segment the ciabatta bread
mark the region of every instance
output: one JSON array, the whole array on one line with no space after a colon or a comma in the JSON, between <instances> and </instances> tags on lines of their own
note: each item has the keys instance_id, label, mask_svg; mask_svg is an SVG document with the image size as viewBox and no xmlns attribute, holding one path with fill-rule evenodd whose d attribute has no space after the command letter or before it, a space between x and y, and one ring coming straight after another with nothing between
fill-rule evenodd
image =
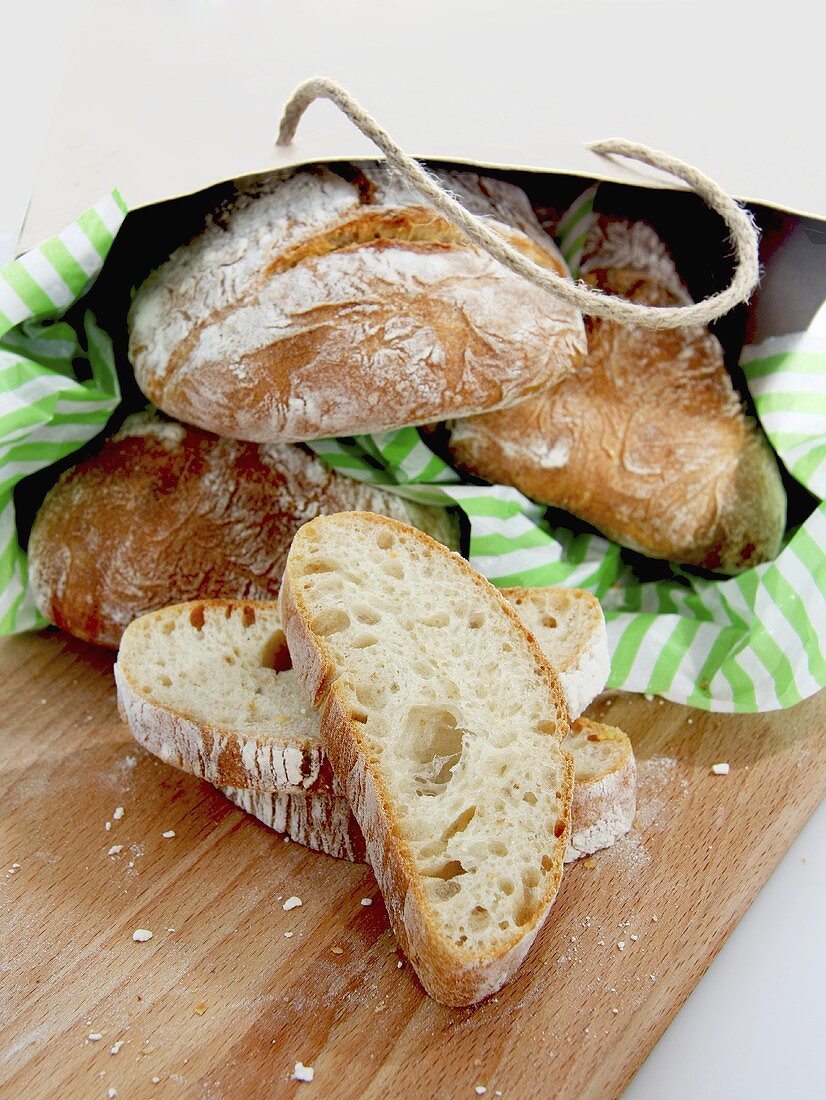
<instances>
[{"instance_id":1,"label":"ciabatta bread","mask_svg":"<svg viewBox=\"0 0 826 1100\"><path fill-rule=\"evenodd\" d=\"M573 760L574 783L571 807L571 832L564 859L568 863L610 846L631 828L636 808L636 765L630 740L624 732L583 718L573 723L571 733L563 744ZM268 826L313 849L356 862L366 862L363 838L345 797L328 790L301 793L250 791L225 787L219 789L238 806Z\"/></svg>"},{"instance_id":2,"label":"ciabatta bread","mask_svg":"<svg viewBox=\"0 0 826 1100\"><path fill-rule=\"evenodd\" d=\"M292 670L276 602L207 600L179 604L143 615L128 626L122 639L115 670L120 708L136 740L166 762L216 784L276 793L340 791L322 752L317 711L307 705ZM503 590L557 674L572 717L603 689L608 670L606 630L598 600L581 590L546 588ZM271 813L280 815L287 803L278 803ZM571 711L571 698L579 709Z\"/></svg>"},{"instance_id":3,"label":"ciabatta bread","mask_svg":"<svg viewBox=\"0 0 826 1100\"><path fill-rule=\"evenodd\" d=\"M631 828L636 810L636 764L631 743L627 735L620 729L581 718L573 723L565 747L573 758L575 783L571 814L571 827L565 861L569 862L610 846Z\"/></svg>"},{"instance_id":4,"label":"ciabatta bread","mask_svg":"<svg viewBox=\"0 0 826 1100\"><path fill-rule=\"evenodd\" d=\"M274 598L277 594L290 541L301 524L319 514L357 508L424 525L432 535L458 547L458 524L446 510L410 504L396 495L337 474L302 448L285 445L256 445L229 440L173 422L140 415L130 418L98 453L65 472L46 498L36 518L29 544L29 573L36 604L46 619L85 641L116 647L127 624L141 613L176 602L198 598Z\"/></svg>"},{"instance_id":5,"label":"ciabatta bread","mask_svg":"<svg viewBox=\"0 0 826 1100\"><path fill-rule=\"evenodd\" d=\"M580 313L515 275L475 247L386 168L334 165L286 171L239 184L235 201L210 216L203 232L181 248L138 289L129 314L129 352L141 390L166 413L219 434L264 443L362 434L505 407L558 381L578 366L586 349ZM525 194L518 187L467 172L437 173L467 207L486 218L490 226L536 262L561 274L567 270L554 244L538 224Z\"/></svg>"},{"instance_id":6,"label":"ciabatta bread","mask_svg":"<svg viewBox=\"0 0 826 1100\"><path fill-rule=\"evenodd\" d=\"M367 854L384 897L393 930L429 994L450 1005L473 1004L497 990L516 971L548 913L558 889L570 818L572 762L560 743L568 731L567 711L557 679L535 641L502 596L462 559L411 527L362 512L317 518L299 530L290 549L280 596L282 620L293 662L310 704L321 707L321 738L364 836Z\"/></svg>"},{"instance_id":7,"label":"ciabatta bread","mask_svg":"<svg viewBox=\"0 0 826 1100\"><path fill-rule=\"evenodd\" d=\"M449 448L457 465L492 482L512 485L540 503L561 507L592 524L615 541L650 556L733 573L773 558L779 549L785 521L785 497L776 461L763 435L744 411L725 367L721 344L703 327L655 331L593 318L588 320L588 357L580 370L551 389L512 408L452 423ZM691 301L663 244L646 224L601 218L587 239L582 269L586 281L604 291L650 306L681 304Z\"/></svg>"}]
</instances>

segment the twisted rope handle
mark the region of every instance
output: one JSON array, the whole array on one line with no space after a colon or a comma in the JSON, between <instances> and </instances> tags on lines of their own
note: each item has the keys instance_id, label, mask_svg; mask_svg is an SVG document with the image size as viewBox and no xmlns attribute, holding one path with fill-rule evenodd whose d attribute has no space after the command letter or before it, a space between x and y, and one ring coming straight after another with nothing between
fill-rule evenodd
<instances>
[{"instance_id":1,"label":"twisted rope handle","mask_svg":"<svg viewBox=\"0 0 826 1100\"><path fill-rule=\"evenodd\" d=\"M729 287L695 304L677 307L655 307L636 304L571 281L536 264L487 227L483 221L470 213L395 143L389 135L339 84L325 77L313 77L297 87L286 104L279 126L277 145L290 145L304 112L315 99L324 98L334 103L384 154L388 164L450 222L462 230L469 240L509 269L562 300L590 315L653 329L670 329L690 325L708 324L751 296L759 280L758 233L749 213L713 181L697 169L665 153L618 138L592 143L586 147L601 155L614 154L645 163L683 180L722 218L728 228L737 264Z\"/></svg>"}]
</instances>

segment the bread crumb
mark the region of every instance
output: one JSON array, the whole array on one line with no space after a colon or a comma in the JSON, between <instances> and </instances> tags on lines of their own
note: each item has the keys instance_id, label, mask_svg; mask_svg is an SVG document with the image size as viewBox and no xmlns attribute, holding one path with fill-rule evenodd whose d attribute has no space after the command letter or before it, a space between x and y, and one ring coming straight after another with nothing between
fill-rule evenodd
<instances>
[{"instance_id":1,"label":"bread crumb","mask_svg":"<svg viewBox=\"0 0 826 1100\"><path fill-rule=\"evenodd\" d=\"M612 1014L617 1015L619 1011L620 1010L616 1007L613 1007L611 1011L612 1011Z\"/></svg>"},{"instance_id":2,"label":"bread crumb","mask_svg":"<svg viewBox=\"0 0 826 1100\"><path fill-rule=\"evenodd\" d=\"M482 1096L486 1094L487 1090L485 1086L479 1084L474 1087L475 1094L478 1096Z\"/></svg>"},{"instance_id":3,"label":"bread crumb","mask_svg":"<svg viewBox=\"0 0 826 1100\"><path fill-rule=\"evenodd\" d=\"M293 937L293 932L291 931L286 931L284 934L284 938L288 939Z\"/></svg>"},{"instance_id":4,"label":"bread crumb","mask_svg":"<svg viewBox=\"0 0 826 1100\"><path fill-rule=\"evenodd\" d=\"M168 839L174 838L176 835L175 831L170 829L162 833L162 837Z\"/></svg>"},{"instance_id":5,"label":"bread crumb","mask_svg":"<svg viewBox=\"0 0 826 1100\"><path fill-rule=\"evenodd\" d=\"M397 969L399 969L403 968L403 963L400 959L397 963Z\"/></svg>"},{"instance_id":6,"label":"bread crumb","mask_svg":"<svg viewBox=\"0 0 826 1100\"><path fill-rule=\"evenodd\" d=\"M728 762L722 762L720 763L713 764L711 770L714 775L728 775L730 770L730 766Z\"/></svg>"},{"instance_id":7,"label":"bread crumb","mask_svg":"<svg viewBox=\"0 0 826 1100\"><path fill-rule=\"evenodd\" d=\"M91 1041L99 1041L102 1037L102 1033L94 1032L89 1034L88 1039Z\"/></svg>"},{"instance_id":8,"label":"bread crumb","mask_svg":"<svg viewBox=\"0 0 826 1100\"><path fill-rule=\"evenodd\" d=\"M111 823L110 821L106 821L104 827L106 831L112 830L111 829Z\"/></svg>"},{"instance_id":9,"label":"bread crumb","mask_svg":"<svg viewBox=\"0 0 826 1100\"><path fill-rule=\"evenodd\" d=\"M134 942L145 942L149 940L153 937L153 933L146 929L137 928L134 932L132 937Z\"/></svg>"},{"instance_id":10,"label":"bread crumb","mask_svg":"<svg viewBox=\"0 0 826 1100\"><path fill-rule=\"evenodd\" d=\"M624 951L626 946L626 945L625 941L617 941L617 946L620 951Z\"/></svg>"},{"instance_id":11,"label":"bread crumb","mask_svg":"<svg viewBox=\"0 0 826 1100\"><path fill-rule=\"evenodd\" d=\"M114 1087L110 1087L107 1093L107 1097L111 1100L115 1100L113 1099L118 1096L117 1091Z\"/></svg>"},{"instance_id":12,"label":"bread crumb","mask_svg":"<svg viewBox=\"0 0 826 1100\"><path fill-rule=\"evenodd\" d=\"M124 1040L119 1040L112 1046L110 1050L110 1054L115 1055L119 1052L121 1048L124 1044Z\"/></svg>"},{"instance_id":13,"label":"bread crumb","mask_svg":"<svg viewBox=\"0 0 826 1100\"><path fill-rule=\"evenodd\" d=\"M654 697L655 696L651 693L646 693L645 692L644 697L647 702L649 702L653 701Z\"/></svg>"},{"instance_id":14,"label":"bread crumb","mask_svg":"<svg viewBox=\"0 0 826 1100\"><path fill-rule=\"evenodd\" d=\"M123 845L113 845L108 851L108 855L111 856L118 854L123 851Z\"/></svg>"},{"instance_id":15,"label":"bread crumb","mask_svg":"<svg viewBox=\"0 0 826 1100\"><path fill-rule=\"evenodd\" d=\"M638 937L635 933L630 936L631 941L635 942L638 941Z\"/></svg>"},{"instance_id":16,"label":"bread crumb","mask_svg":"<svg viewBox=\"0 0 826 1100\"><path fill-rule=\"evenodd\" d=\"M157 1076L153 1076L151 1079L151 1084L156 1084L160 1083L161 1078Z\"/></svg>"},{"instance_id":17,"label":"bread crumb","mask_svg":"<svg viewBox=\"0 0 826 1100\"><path fill-rule=\"evenodd\" d=\"M367 898L362 898L360 904L365 907L371 906L373 903L373 899L366 897Z\"/></svg>"},{"instance_id":18,"label":"bread crumb","mask_svg":"<svg viewBox=\"0 0 826 1100\"><path fill-rule=\"evenodd\" d=\"M301 1082L312 1082L314 1078L314 1068L310 1066L306 1066L300 1062L296 1062L292 1076L292 1079Z\"/></svg>"},{"instance_id":19,"label":"bread crumb","mask_svg":"<svg viewBox=\"0 0 826 1100\"><path fill-rule=\"evenodd\" d=\"M124 810L122 806L117 806L114 811L112 816L115 821L118 821L122 819L124 815Z\"/></svg>"},{"instance_id":20,"label":"bread crumb","mask_svg":"<svg viewBox=\"0 0 826 1100\"><path fill-rule=\"evenodd\" d=\"M302 899L296 896L290 896L283 904L282 909L285 911L289 911L299 907L303 904Z\"/></svg>"},{"instance_id":21,"label":"bread crumb","mask_svg":"<svg viewBox=\"0 0 826 1100\"><path fill-rule=\"evenodd\" d=\"M658 922L658 916L654 913L651 918L652 922L654 922L654 923Z\"/></svg>"},{"instance_id":22,"label":"bread crumb","mask_svg":"<svg viewBox=\"0 0 826 1100\"><path fill-rule=\"evenodd\" d=\"M204 1015L206 1011L206 1004L202 1002L194 1007L194 1013L200 1016Z\"/></svg>"},{"instance_id":23,"label":"bread crumb","mask_svg":"<svg viewBox=\"0 0 826 1100\"><path fill-rule=\"evenodd\" d=\"M341 955L344 953L342 948L337 946L331 947L331 953L337 955Z\"/></svg>"},{"instance_id":24,"label":"bread crumb","mask_svg":"<svg viewBox=\"0 0 826 1100\"><path fill-rule=\"evenodd\" d=\"M376 1005L373 1012L377 1014L383 1012L385 1007L385 1002L381 1001Z\"/></svg>"}]
</instances>

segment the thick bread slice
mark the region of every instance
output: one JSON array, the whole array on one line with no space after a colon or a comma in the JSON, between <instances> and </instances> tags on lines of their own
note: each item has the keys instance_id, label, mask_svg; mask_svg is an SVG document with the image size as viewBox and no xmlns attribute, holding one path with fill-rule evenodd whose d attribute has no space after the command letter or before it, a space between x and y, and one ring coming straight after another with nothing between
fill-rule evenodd
<instances>
[{"instance_id":1,"label":"thick bread slice","mask_svg":"<svg viewBox=\"0 0 826 1100\"><path fill-rule=\"evenodd\" d=\"M551 907L559 885L569 825L573 764L559 743L569 730L566 708L556 677L535 641L500 594L459 557L408 526L361 512L314 519L297 533L289 554L280 596L282 620L296 671L311 704L321 707L321 737L328 756L360 826L394 932L429 994L444 1004L471 1005L499 989L519 966Z\"/></svg>"},{"instance_id":2,"label":"thick bread slice","mask_svg":"<svg viewBox=\"0 0 826 1100\"><path fill-rule=\"evenodd\" d=\"M572 723L571 733L564 746L574 760L575 782L571 813L571 828L564 862L569 862L610 846L631 829L636 809L636 763L631 743L627 735L620 729L581 718Z\"/></svg>"},{"instance_id":3,"label":"thick bread slice","mask_svg":"<svg viewBox=\"0 0 826 1100\"><path fill-rule=\"evenodd\" d=\"M334 857L360 863L367 862L363 837L345 797L326 791L292 793L284 791L266 792L219 786L219 790L233 803L270 828L307 847Z\"/></svg>"},{"instance_id":4,"label":"thick bread slice","mask_svg":"<svg viewBox=\"0 0 826 1100\"><path fill-rule=\"evenodd\" d=\"M141 616L127 628L121 644L116 671L120 708L136 740L166 762L218 785L277 792L340 790L321 750L318 714L306 704L291 666L276 601L205 600L183 603ZM557 674L572 718L604 687L608 664L605 626L598 600L580 589L503 589Z\"/></svg>"},{"instance_id":5,"label":"thick bread slice","mask_svg":"<svg viewBox=\"0 0 826 1100\"><path fill-rule=\"evenodd\" d=\"M610 660L604 616L598 599L590 593L580 589L548 588L512 588L502 590L524 624L533 634L558 676L571 719L577 718L605 686L610 669Z\"/></svg>"},{"instance_id":6,"label":"thick bread slice","mask_svg":"<svg viewBox=\"0 0 826 1100\"><path fill-rule=\"evenodd\" d=\"M324 756L318 733L318 716L304 699L291 664L275 601L210 601L183 603L143 615L125 629L114 670L120 712L139 744L166 762L218 785L271 791L331 790L334 774Z\"/></svg>"},{"instance_id":7,"label":"thick bread slice","mask_svg":"<svg viewBox=\"0 0 826 1100\"><path fill-rule=\"evenodd\" d=\"M610 846L630 829L635 812L636 765L630 740L623 731L582 718L574 723L565 744L574 764L574 784L571 808L571 831L565 858L566 863ZM367 860L363 838L345 796L323 790L298 793L239 790L229 787L218 787L230 800L268 826L313 849L356 862Z\"/></svg>"}]
</instances>

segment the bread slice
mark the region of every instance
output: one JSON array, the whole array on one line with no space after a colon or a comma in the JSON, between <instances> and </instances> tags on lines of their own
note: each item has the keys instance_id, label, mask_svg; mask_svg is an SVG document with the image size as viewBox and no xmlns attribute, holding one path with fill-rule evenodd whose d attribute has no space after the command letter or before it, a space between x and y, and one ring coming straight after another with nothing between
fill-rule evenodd
<instances>
[{"instance_id":1,"label":"bread slice","mask_svg":"<svg viewBox=\"0 0 826 1100\"><path fill-rule=\"evenodd\" d=\"M604 688L610 671L610 660L604 616L598 599L590 593L580 589L550 588L512 588L502 590L524 624L533 634L558 676L571 719L577 718Z\"/></svg>"},{"instance_id":2,"label":"bread slice","mask_svg":"<svg viewBox=\"0 0 826 1100\"><path fill-rule=\"evenodd\" d=\"M462 559L411 527L365 513L346 513L315 519L299 530L289 553L280 596L282 619L292 658L309 703L321 708L321 739L360 827L394 932L429 994L449 1006L473 1004L499 989L518 968L550 909L560 882L569 826L573 764L559 742L568 734L567 709L555 675L536 642L501 595Z\"/></svg>"},{"instance_id":3,"label":"bread slice","mask_svg":"<svg viewBox=\"0 0 826 1100\"><path fill-rule=\"evenodd\" d=\"M331 790L334 780L318 735L318 716L304 699L291 664L275 601L206 600L179 604L146 614L131 622L124 632L114 670L120 712L138 743L166 762L218 785L272 791Z\"/></svg>"},{"instance_id":4,"label":"bread slice","mask_svg":"<svg viewBox=\"0 0 826 1100\"><path fill-rule=\"evenodd\" d=\"M636 765L630 740L622 730L583 718L573 723L571 733L564 744L573 759L574 783L571 810L571 831L564 859L568 863L611 845L630 829L635 812ZM222 792L238 806L274 830L285 834L295 841L327 854L357 862L365 862L367 858L363 838L345 796L323 790L299 793L255 791L221 787Z\"/></svg>"},{"instance_id":5,"label":"bread slice","mask_svg":"<svg viewBox=\"0 0 826 1100\"><path fill-rule=\"evenodd\" d=\"M610 846L631 829L636 809L636 763L631 743L627 735L620 729L582 718L572 723L570 736L564 744L574 761L575 784L571 812L571 827L564 862L569 862Z\"/></svg>"},{"instance_id":6,"label":"bread slice","mask_svg":"<svg viewBox=\"0 0 826 1100\"><path fill-rule=\"evenodd\" d=\"M267 792L222 786L218 788L229 800L268 827L307 847L330 856L359 863L367 862L363 837L345 796L323 790L295 793L285 791Z\"/></svg>"},{"instance_id":7,"label":"bread slice","mask_svg":"<svg viewBox=\"0 0 826 1100\"><path fill-rule=\"evenodd\" d=\"M276 601L204 600L180 604L141 616L125 630L115 671L122 713L137 741L166 762L218 785L280 793L340 791L321 749L318 714L305 702L290 662ZM559 679L572 718L604 687L609 664L604 619L596 597L580 590L543 588L503 590L524 623L529 627Z\"/></svg>"}]
</instances>

